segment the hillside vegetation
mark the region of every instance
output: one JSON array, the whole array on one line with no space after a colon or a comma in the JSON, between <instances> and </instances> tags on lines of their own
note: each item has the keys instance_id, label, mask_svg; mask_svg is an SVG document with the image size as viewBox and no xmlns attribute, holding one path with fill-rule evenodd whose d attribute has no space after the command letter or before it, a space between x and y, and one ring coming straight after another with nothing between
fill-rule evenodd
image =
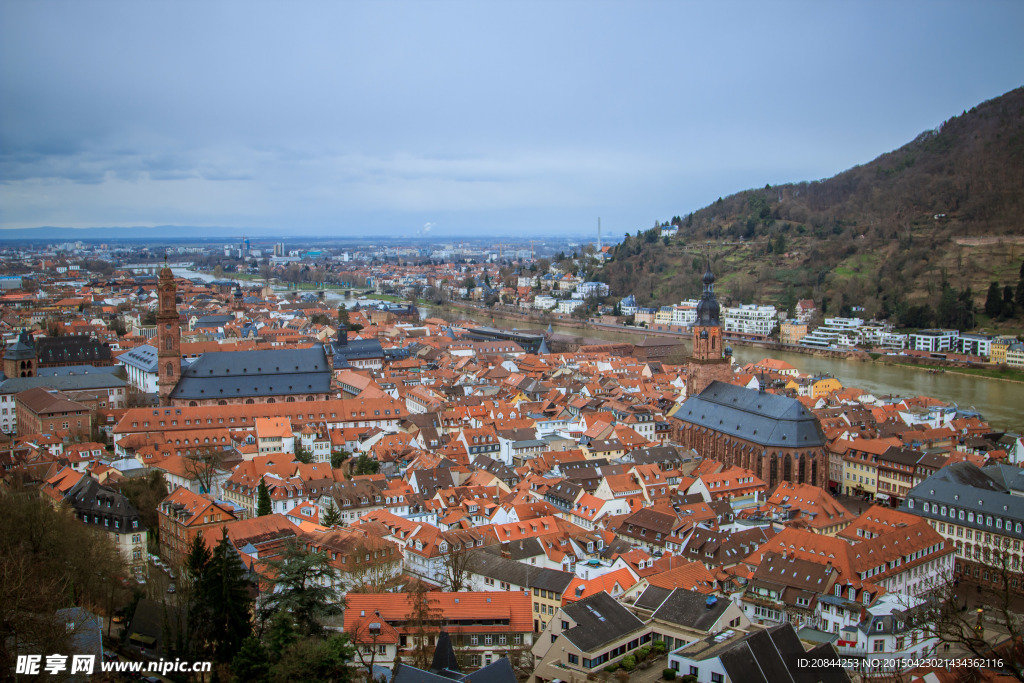
<instances>
[{"instance_id":1,"label":"hillside vegetation","mask_svg":"<svg viewBox=\"0 0 1024 683\"><path fill-rule=\"evenodd\" d=\"M814 298L830 316L862 305L863 315L890 318L908 327L958 323L963 327L996 324L983 310L992 281L1016 291L1024 250L1024 87L952 117L937 129L924 132L907 145L826 180L774 186L738 192L690 215L673 217L670 223L680 228L676 238L662 238L658 227L628 237L616 247L611 261L597 274L619 297L633 292L642 305L666 305L699 295L704 249L710 252L718 278L718 291L724 302L764 302L790 309L798 298ZM993 316L1011 326L1024 306Z\"/></svg>"}]
</instances>

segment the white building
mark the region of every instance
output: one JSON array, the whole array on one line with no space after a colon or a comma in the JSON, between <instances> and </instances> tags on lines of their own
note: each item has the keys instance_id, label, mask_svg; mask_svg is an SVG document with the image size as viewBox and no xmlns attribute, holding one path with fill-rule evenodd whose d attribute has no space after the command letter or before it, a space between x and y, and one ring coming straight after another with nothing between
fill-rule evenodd
<instances>
[{"instance_id":1,"label":"white building","mask_svg":"<svg viewBox=\"0 0 1024 683\"><path fill-rule=\"evenodd\" d=\"M585 303L580 299L563 299L558 302L557 308L559 313L566 314L570 314Z\"/></svg>"},{"instance_id":2,"label":"white building","mask_svg":"<svg viewBox=\"0 0 1024 683\"><path fill-rule=\"evenodd\" d=\"M157 378L158 350L152 345L140 345L117 357L117 363L125 367L128 384L140 392L148 394L157 394Z\"/></svg>"},{"instance_id":3,"label":"white building","mask_svg":"<svg viewBox=\"0 0 1024 683\"><path fill-rule=\"evenodd\" d=\"M694 299L689 299L673 307L672 324L678 326L682 326L691 327L696 321L696 309L698 301Z\"/></svg>"},{"instance_id":4,"label":"white building","mask_svg":"<svg viewBox=\"0 0 1024 683\"><path fill-rule=\"evenodd\" d=\"M583 299L592 296L596 296L600 297L608 295L610 290L607 284L599 282L584 282L577 285L576 291Z\"/></svg>"},{"instance_id":5,"label":"white building","mask_svg":"<svg viewBox=\"0 0 1024 683\"><path fill-rule=\"evenodd\" d=\"M946 329L925 329L909 334L908 345L910 349L932 353L945 352L955 352L957 348L957 341L959 337L959 331Z\"/></svg>"},{"instance_id":6,"label":"white building","mask_svg":"<svg viewBox=\"0 0 1024 683\"><path fill-rule=\"evenodd\" d=\"M821 348L847 348L855 346L859 337L859 331L864 322L862 318L826 318L824 324L802 338L800 345Z\"/></svg>"},{"instance_id":7,"label":"white building","mask_svg":"<svg viewBox=\"0 0 1024 683\"><path fill-rule=\"evenodd\" d=\"M777 309L773 306L764 306L753 304L742 304L737 307L727 307L724 312L724 328L727 333L731 332L751 335L768 336L773 332L777 325Z\"/></svg>"},{"instance_id":8,"label":"white building","mask_svg":"<svg viewBox=\"0 0 1024 683\"><path fill-rule=\"evenodd\" d=\"M533 302L533 308L540 310L549 310L556 307L558 304L558 300L549 295L537 295Z\"/></svg>"}]
</instances>

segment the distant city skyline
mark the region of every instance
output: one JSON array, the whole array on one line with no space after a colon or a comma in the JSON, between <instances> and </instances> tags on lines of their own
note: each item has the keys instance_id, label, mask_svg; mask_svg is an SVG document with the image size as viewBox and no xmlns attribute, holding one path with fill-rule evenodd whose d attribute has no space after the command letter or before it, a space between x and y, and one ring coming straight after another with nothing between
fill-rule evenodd
<instances>
[{"instance_id":1,"label":"distant city skyline","mask_svg":"<svg viewBox=\"0 0 1024 683\"><path fill-rule=\"evenodd\" d=\"M73 3L0 1L0 239L7 230L48 226L81 228L81 239L106 234L92 228L123 226L196 226L214 235L371 237L595 235L598 216L606 239L615 239L752 187L825 178L889 152L964 110L1022 85L1024 3L992 0L977 2L574 2L345 2ZM156 237L175 237L177 228L161 228Z\"/></svg>"}]
</instances>

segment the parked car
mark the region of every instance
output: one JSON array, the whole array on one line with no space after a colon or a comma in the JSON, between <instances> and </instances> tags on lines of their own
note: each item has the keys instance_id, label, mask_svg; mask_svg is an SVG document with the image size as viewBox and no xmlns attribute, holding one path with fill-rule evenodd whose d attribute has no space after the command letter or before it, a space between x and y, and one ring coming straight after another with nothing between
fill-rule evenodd
<instances>
[{"instance_id":1,"label":"parked car","mask_svg":"<svg viewBox=\"0 0 1024 683\"><path fill-rule=\"evenodd\" d=\"M176 593L176 588L174 583L170 584L169 585L167 589L167 593Z\"/></svg>"}]
</instances>

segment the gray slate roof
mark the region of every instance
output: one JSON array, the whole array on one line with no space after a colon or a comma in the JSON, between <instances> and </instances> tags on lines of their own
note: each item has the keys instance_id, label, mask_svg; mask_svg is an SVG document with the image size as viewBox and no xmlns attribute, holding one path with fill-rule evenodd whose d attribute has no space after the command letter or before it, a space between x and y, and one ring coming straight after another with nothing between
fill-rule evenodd
<instances>
[{"instance_id":1,"label":"gray slate roof","mask_svg":"<svg viewBox=\"0 0 1024 683\"><path fill-rule=\"evenodd\" d=\"M996 532L1024 541L1024 497L1013 495L1006 483L1007 479L1016 486L1023 483L1019 471L1015 474L1012 469L997 465L987 466L984 470L969 462L958 462L941 469L910 490L900 508L924 518L941 521L955 520L960 525L989 532ZM959 511L965 511L964 519L959 518ZM1001 528L994 525L997 519L1001 521ZM989 517L993 520L993 525L988 525ZM948 512L947 516L942 514L943 508ZM928 510L923 509L927 503Z\"/></svg>"},{"instance_id":2,"label":"gray slate roof","mask_svg":"<svg viewBox=\"0 0 1024 683\"><path fill-rule=\"evenodd\" d=\"M316 346L309 349L291 349L205 353L182 371L182 377L170 396L175 399L211 399L302 394L324 394L330 391L331 369L322 347Z\"/></svg>"},{"instance_id":3,"label":"gray slate roof","mask_svg":"<svg viewBox=\"0 0 1024 683\"><path fill-rule=\"evenodd\" d=\"M818 668L798 666L799 658L836 658L835 648L830 644L819 645L809 652L805 651L792 625L787 623L767 630L753 632L718 655L731 680L747 683L842 683L850 681L847 671L839 667Z\"/></svg>"},{"instance_id":4,"label":"gray slate roof","mask_svg":"<svg viewBox=\"0 0 1024 683\"><path fill-rule=\"evenodd\" d=\"M652 616L652 618L701 630L708 631L724 613L732 603L728 598L715 598L714 604L710 606L706 603L713 597L694 591L676 588L671 593Z\"/></svg>"},{"instance_id":5,"label":"gray slate roof","mask_svg":"<svg viewBox=\"0 0 1024 683\"><path fill-rule=\"evenodd\" d=\"M575 576L573 573L546 568L540 568L508 558L502 557L492 553L478 552L472 554L468 561L468 569L476 574L501 581L520 586L550 590L561 593L566 589Z\"/></svg>"},{"instance_id":6,"label":"gray slate roof","mask_svg":"<svg viewBox=\"0 0 1024 683\"><path fill-rule=\"evenodd\" d=\"M651 585L649 585L633 604L635 608L651 611L657 610L674 590Z\"/></svg>"},{"instance_id":7,"label":"gray slate roof","mask_svg":"<svg viewBox=\"0 0 1024 683\"><path fill-rule=\"evenodd\" d=\"M642 627L644 623L607 593L603 591L576 602L562 607L562 611L577 624L561 634L584 652L593 652L602 647L624 637Z\"/></svg>"},{"instance_id":8,"label":"gray slate roof","mask_svg":"<svg viewBox=\"0 0 1024 683\"><path fill-rule=\"evenodd\" d=\"M672 416L680 420L753 442L768 448L795 448L820 447L825 444L825 436L816 417L796 399L714 381L702 393L687 399Z\"/></svg>"},{"instance_id":9,"label":"gray slate roof","mask_svg":"<svg viewBox=\"0 0 1024 683\"><path fill-rule=\"evenodd\" d=\"M122 363L139 369L144 372L157 373L158 357L158 350L154 347L150 345L140 345L119 356L117 360Z\"/></svg>"},{"instance_id":10,"label":"gray slate roof","mask_svg":"<svg viewBox=\"0 0 1024 683\"><path fill-rule=\"evenodd\" d=\"M8 378L0 384L0 394L12 394L17 393L38 387L44 387L64 391L122 388L128 385L126 381L112 374L103 372L85 375L26 377Z\"/></svg>"}]
</instances>

